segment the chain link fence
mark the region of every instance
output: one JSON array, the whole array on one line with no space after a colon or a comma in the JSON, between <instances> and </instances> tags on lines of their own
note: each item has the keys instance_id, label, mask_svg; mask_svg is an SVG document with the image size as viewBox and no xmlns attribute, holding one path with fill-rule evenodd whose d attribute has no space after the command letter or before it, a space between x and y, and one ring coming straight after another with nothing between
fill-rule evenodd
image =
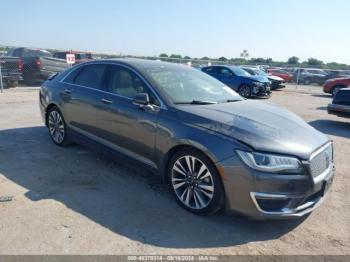
<instances>
[{"instance_id":1,"label":"chain link fence","mask_svg":"<svg viewBox=\"0 0 350 262\"><path fill-rule=\"evenodd\" d=\"M10 57L6 57L2 56L1 58L0 56L0 83L1 93L6 88L14 87L18 86L19 83L22 79L22 64L20 59L18 58Z\"/></svg>"}]
</instances>

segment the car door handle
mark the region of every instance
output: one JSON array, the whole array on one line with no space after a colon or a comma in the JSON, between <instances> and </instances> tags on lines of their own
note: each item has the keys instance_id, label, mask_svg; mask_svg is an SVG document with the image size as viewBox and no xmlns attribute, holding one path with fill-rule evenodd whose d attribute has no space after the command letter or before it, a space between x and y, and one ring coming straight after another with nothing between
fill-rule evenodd
<instances>
[{"instance_id":1,"label":"car door handle","mask_svg":"<svg viewBox=\"0 0 350 262\"><path fill-rule=\"evenodd\" d=\"M67 88L63 91L67 94L71 94L72 92L72 90L68 88Z\"/></svg>"},{"instance_id":2,"label":"car door handle","mask_svg":"<svg viewBox=\"0 0 350 262\"><path fill-rule=\"evenodd\" d=\"M112 104L112 101L110 100L105 99L101 99L101 102L105 104Z\"/></svg>"}]
</instances>

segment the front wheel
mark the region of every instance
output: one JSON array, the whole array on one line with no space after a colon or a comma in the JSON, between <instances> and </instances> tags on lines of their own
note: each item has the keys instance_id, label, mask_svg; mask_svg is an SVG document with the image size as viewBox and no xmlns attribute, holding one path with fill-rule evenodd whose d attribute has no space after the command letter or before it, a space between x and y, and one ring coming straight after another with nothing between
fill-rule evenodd
<instances>
[{"instance_id":1,"label":"front wheel","mask_svg":"<svg viewBox=\"0 0 350 262\"><path fill-rule=\"evenodd\" d=\"M62 115L62 114L57 107L53 107L48 111L47 116L47 125L51 139L57 145L62 146L66 146L70 144L68 137L66 124Z\"/></svg>"},{"instance_id":2,"label":"front wheel","mask_svg":"<svg viewBox=\"0 0 350 262\"><path fill-rule=\"evenodd\" d=\"M238 90L239 95L240 95L245 98L247 98L251 96L251 88L247 85L241 85Z\"/></svg>"},{"instance_id":3,"label":"front wheel","mask_svg":"<svg viewBox=\"0 0 350 262\"><path fill-rule=\"evenodd\" d=\"M224 190L222 182L216 169L210 160L206 156L195 150L191 149L183 150L177 153L171 158L168 171L172 191L178 203L184 208L196 214L210 214L214 213L222 208L224 203Z\"/></svg>"}]
</instances>

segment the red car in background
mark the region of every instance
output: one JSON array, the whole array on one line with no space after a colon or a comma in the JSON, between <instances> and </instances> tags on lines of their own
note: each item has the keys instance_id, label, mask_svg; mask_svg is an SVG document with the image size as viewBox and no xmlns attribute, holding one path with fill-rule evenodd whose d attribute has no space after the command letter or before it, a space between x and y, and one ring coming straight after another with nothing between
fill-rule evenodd
<instances>
[{"instance_id":1,"label":"red car in background","mask_svg":"<svg viewBox=\"0 0 350 262\"><path fill-rule=\"evenodd\" d=\"M334 97L336 93L341 89L350 86L350 76L348 77L336 78L327 80L324 85L323 88L324 93L331 93Z\"/></svg>"},{"instance_id":2,"label":"red car in background","mask_svg":"<svg viewBox=\"0 0 350 262\"><path fill-rule=\"evenodd\" d=\"M74 54L75 56L75 64L78 64L83 62L87 62L93 60L92 54L87 52L69 51L65 51L61 52L57 52L53 54L53 57L62 59L66 60L66 55L69 54Z\"/></svg>"},{"instance_id":3,"label":"red car in background","mask_svg":"<svg viewBox=\"0 0 350 262\"><path fill-rule=\"evenodd\" d=\"M287 82L291 82L293 79L293 74L289 73L288 72L283 70L284 69L267 69L268 74L269 74L273 76L277 76L283 79Z\"/></svg>"}]
</instances>

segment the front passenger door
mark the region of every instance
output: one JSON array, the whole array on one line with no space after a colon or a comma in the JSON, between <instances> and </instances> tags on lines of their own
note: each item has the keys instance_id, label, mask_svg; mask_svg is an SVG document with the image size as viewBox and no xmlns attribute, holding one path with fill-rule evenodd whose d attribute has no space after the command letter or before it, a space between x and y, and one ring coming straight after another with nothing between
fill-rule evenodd
<instances>
[{"instance_id":1,"label":"front passenger door","mask_svg":"<svg viewBox=\"0 0 350 262\"><path fill-rule=\"evenodd\" d=\"M122 66L112 65L110 71L104 95L100 102L97 112L97 124L99 131L99 135L107 145L128 156L144 163L152 167L156 167L153 160L154 156L155 140L158 116L161 110L159 102L143 80L134 72L129 69ZM139 93L148 93L153 110L143 108L133 102L133 97Z\"/></svg>"},{"instance_id":2,"label":"front passenger door","mask_svg":"<svg viewBox=\"0 0 350 262\"><path fill-rule=\"evenodd\" d=\"M228 86L232 88L236 91L238 88L238 82L234 75L232 71L225 67L219 67L218 70L218 77L220 81L224 83Z\"/></svg>"}]
</instances>

